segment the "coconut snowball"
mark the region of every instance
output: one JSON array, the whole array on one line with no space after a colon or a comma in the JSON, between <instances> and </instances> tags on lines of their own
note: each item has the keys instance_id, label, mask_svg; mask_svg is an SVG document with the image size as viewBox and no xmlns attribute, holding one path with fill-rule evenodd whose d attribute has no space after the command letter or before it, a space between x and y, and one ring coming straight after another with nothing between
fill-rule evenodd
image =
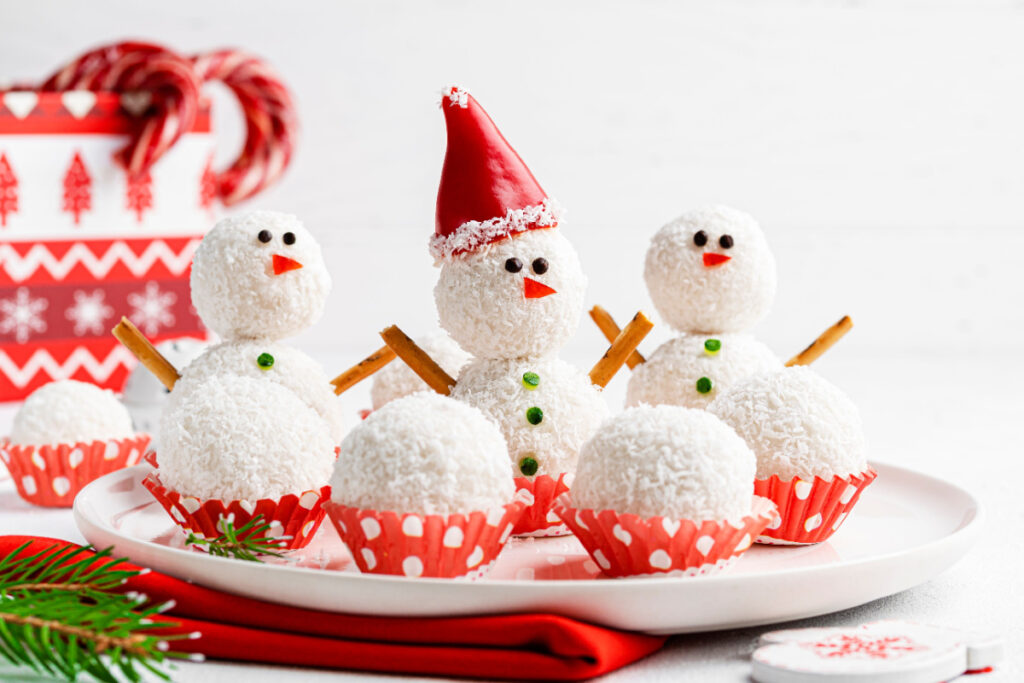
<instances>
[{"instance_id":1,"label":"coconut snowball","mask_svg":"<svg viewBox=\"0 0 1024 683\"><path fill-rule=\"evenodd\" d=\"M748 334L684 335L663 343L643 364L636 367L631 374L627 388L626 406L670 404L696 408L706 408L714 399L731 386L751 375L781 369L783 364L767 347ZM720 342L721 349L715 354L708 354L704 344L710 339ZM697 382L706 377L711 383L711 390L705 393L698 391Z\"/></svg>"},{"instance_id":2,"label":"coconut snowball","mask_svg":"<svg viewBox=\"0 0 1024 683\"><path fill-rule=\"evenodd\" d=\"M757 478L762 479L775 475L787 481L793 478L812 479L816 476L826 479L860 473L867 469L865 441L860 416L856 407L844 393L809 368L795 367L753 376L731 388L712 403L708 410L735 429L757 455Z\"/></svg>"},{"instance_id":3,"label":"coconut snowball","mask_svg":"<svg viewBox=\"0 0 1024 683\"><path fill-rule=\"evenodd\" d=\"M191 273L192 302L206 326L225 339L278 339L294 335L316 322L322 314L331 283L318 243L295 216L275 212L259 211L222 220L206 234L196 251ZM274 255L290 259L302 265L299 269L274 274ZM260 234L271 237L267 242L260 241Z\"/></svg>"},{"instance_id":4,"label":"coconut snowball","mask_svg":"<svg viewBox=\"0 0 1024 683\"><path fill-rule=\"evenodd\" d=\"M577 474L571 490L572 503L576 508L600 510L608 509L644 517L661 516L671 519L708 520L737 520L751 513L756 459L750 448L722 421L705 411L673 406L643 406L629 409L605 422L581 450Z\"/></svg>"},{"instance_id":5,"label":"coconut snowball","mask_svg":"<svg viewBox=\"0 0 1024 683\"><path fill-rule=\"evenodd\" d=\"M559 474L575 472L579 449L608 415L607 405L600 393L585 373L556 357L502 360L475 359L464 367L452 392L452 397L466 402L479 409L498 424L508 444L508 453L515 476L525 476L520 469L521 460L528 457L537 461L539 468L533 476L547 474L557 478ZM539 383L533 391L526 388L522 378L528 372L538 375ZM533 407L541 408L542 418L539 424L530 424L526 412Z\"/></svg>"},{"instance_id":6,"label":"coconut snowball","mask_svg":"<svg viewBox=\"0 0 1024 683\"><path fill-rule=\"evenodd\" d=\"M372 407L375 411L391 401L417 392L430 390L430 387L403 362L397 361L388 364L374 375L371 390ZM451 376L457 377L462 366L472 357L463 350L444 332L438 332L416 340L417 345L421 348Z\"/></svg>"},{"instance_id":7,"label":"coconut snowball","mask_svg":"<svg viewBox=\"0 0 1024 683\"><path fill-rule=\"evenodd\" d=\"M121 400L130 413L135 430L155 435L158 431L160 416L169 391L144 365L139 364L130 373L123 389ZM177 368L184 368L207 348L206 343L193 339L184 338L162 342L156 346L158 352Z\"/></svg>"},{"instance_id":8,"label":"coconut snowball","mask_svg":"<svg viewBox=\"0 0 1024 683\"><path fill-rule=\"evenodd\" d=\"M111 391L102 389L93 384L71 380L61 380L44 385L27 397L15 416L9 440L14 444L31 445L66 444L128 438L134 435L131 418L127 410Z\"/></svg>"},{"instance_id":9,"label":"coconut snowball","mask_svg":"<svg viewBox=\"0 0 1024 683\"><path fill-rule=\"evenodd\" d=\"M462 348L478 358L505 358L546 355L560 349L577 329L583 309L583 297L587 282L575 250L557 228L532 230L484 247L479 251L455 256L443 262L434 294L440 324ZM554 289L556 293L539 298L527 299L524 294L525 277ZM522 269L511 273L505 266L510 259L518 259ZM548 268L542 273L537 273L534 265L538 259L546 260Z\"/></svg>"},{"instance_id":10,"label":"coconut snowball","mask_svg":"<svg viewBox=\"0 0 1024 683\"><path fill-rule=\"evenodd\" d=\"M327 484L335 457L335 445L326 422L291 391L277 383L236 375L210 376L197 380L186 375L179 380L170 395L161 420L158 459L160 480L169 488L201 499L240 500L277 499L285 495L318 489Z\"/></svg>"},{"instance_id":11,"label":"coconut snowball","mask_svg":"<svg viewBox=\"0 0 1024 683\"><path fill-rule=\"evenodd\" d=\"M346 431L346 423L341 402L333 391L328 377L319 363L300 351L280 343L265 341L245 341L241 342L225 342L211 347L182 370L182 375L200 381L205 377L216 375L235 375L278 384L293 392L297 398L310 407L327 422L333 442L339 444ZM265 370L256 361L263 353L271 354L274 364Z\"/></svg>"},{"instance_id":12,"label":"coconut snowball","mask_svg":"<svg viewBox=\"0 0 1024 683\"><path fill-rule=\"evenodd\" d=\"M511 501L515 487L508 467L505 443L498 428L479 411L467 405L439 395L424 392L397 399L375 411L349 433L342 444L331 481L333 501L350 507L411 513L445 515L497 508Z\"/></svg>"},{"instance_id":13,"label":"coconut snowball","mask_svg":"<svg viewBox=\"0 0 1024 683\"><path fill-rule=\"evenodd\" d=\"M652 239L646 256L645 279L652 300L660 315L667 324L681 332L699 333L712 332L719 333L745 331L767 315L776 291L776 264L758 222L747 214L721 205L689 212L661 228ZM729 261L715 265L705 265L705 253L729 256ZM703 231L704 245L697 245L694 236Z\"/></svg>"}]
</instances>

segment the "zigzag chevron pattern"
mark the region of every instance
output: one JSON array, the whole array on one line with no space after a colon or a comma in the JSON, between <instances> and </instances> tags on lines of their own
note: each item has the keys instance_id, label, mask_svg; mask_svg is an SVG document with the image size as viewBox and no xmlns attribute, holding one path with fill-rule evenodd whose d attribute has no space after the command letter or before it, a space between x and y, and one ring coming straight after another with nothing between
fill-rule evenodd
<instances>
[{"instance_id":1,"label":"zigzag chevron pattern","mask_svg":"<svg viewBox=\"0 0 1024 683\"><path fill-rule=\"evenodd\" d=\"M86 349L81 347L75 349L63 363L56 361L50 353L44 349L36 350L24 365L20 367L4 352L0 350L0 373L6 376L15 387L24 388L41 370L46 372L50 378L70 377L80 369L85 369L96 382L103 383L119 368L129 366L135 362L134 357L126 348L117 344L101 362Z\"/></svg>"},{"instance_id":2,"label":"zigzag chevron pattern","mask_svg":"<svg viewBox=\"0 0 1024 683\"><path fill-rule=\"evenodd\" d=\"M61 280L78 265L84 266L97 279L103 279L116 264L123 263L135 277L143 277L156 262L160 261L175 275L182 274L188 267L200 239L196 238L189 241L179 254L170 248L165 241L158 239L149 243L140 255L136 255L124 241L114 241L99 258L85 244L79 243L72 246L63 257L57 259L44 244L34 244L23 257L9 244L0 244L0 265L15 283L24 282L40 268L45 268L56 280Z\"/></svg>"}]
</instances>

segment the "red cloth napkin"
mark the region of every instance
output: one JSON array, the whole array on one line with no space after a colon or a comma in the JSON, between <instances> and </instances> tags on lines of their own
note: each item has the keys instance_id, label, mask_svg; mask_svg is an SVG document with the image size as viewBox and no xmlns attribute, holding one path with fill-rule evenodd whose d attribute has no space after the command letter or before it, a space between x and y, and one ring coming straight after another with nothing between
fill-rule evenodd
<instances>
[{"instance_id":1,"label":"red cloth napkin","mask_svg":"<svg viewBox=\"0 0 1024 683\"><path fill-rule=\"evenodd\" d=\"M290 607L219 592L155 572L150 572L131 578L122 589L143 593L156 602L174 601L175 605L163 617L170 625L163 633L201 633L197 639L173 641L174 650L201 653L207 658L382 672L525 680L584 680L621 668L661 648L666 638L619 631L550 614L527 614L449 618L400 618L356 616ZM26 542L32 542L27 552L35 553L55 545L77 547L66 541L30 536L0 536L0 556L8 555ZM119 568L140 569L125 562Z\"/></svg>"}]
</instances>

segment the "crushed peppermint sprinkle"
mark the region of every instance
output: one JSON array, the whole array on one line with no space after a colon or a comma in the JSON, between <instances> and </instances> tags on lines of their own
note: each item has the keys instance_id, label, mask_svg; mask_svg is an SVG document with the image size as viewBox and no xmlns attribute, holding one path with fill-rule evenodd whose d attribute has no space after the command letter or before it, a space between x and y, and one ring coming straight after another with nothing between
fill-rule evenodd
<instances>
[{"instance_id":1,"label":"crushed peppermint sprinkle","mask_svg":"<svg viewBox=\"0 0 1024 683\"><path fill-rule=\"evenodd\" d=\"M454 232L446 236L436 234L431 238L430 250L435 259L440 260L468 251L473 251L494 241L536 228L556 227L564 211L553 199L546 198L539 204L525 207L521 209L509 209L505 216L493 218L486 221L468 221L459 226Z\"/></svg>"}]
</instances>

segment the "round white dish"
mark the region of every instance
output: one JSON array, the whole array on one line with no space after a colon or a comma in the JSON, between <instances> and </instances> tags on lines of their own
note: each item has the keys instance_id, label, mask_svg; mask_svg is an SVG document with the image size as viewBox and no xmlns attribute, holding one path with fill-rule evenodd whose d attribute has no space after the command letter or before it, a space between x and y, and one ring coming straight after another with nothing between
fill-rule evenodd
<instances>
[{"instance_id":1,"label":"round white dish","mask_svg":"<svg viewBox=\"0 0 1024 683\"><path fill-rule=\"evenodd\" d=\"M184 535L139 482L151 468L141 465L111 473L87 486L74 501L74 518L83 535L94 547L107 547L141 565L218 590L294 606L347 613L386 616L449 616L521 612L555 613L622 629L652 633L688 633L776 623L847 609L918 585L945 570L968 551L980 533L983 513L975 497L955 485L911 470L875 463L879 475L841 529L826 543L803 547L755 545L728 570L711 576L680 578L605 579L574 537L514 540L482 580L419 579L359 574L331 524L325 521L311 545L287 562L254 563L208 556L184 547Z\"/></svg>"}]
</instances>

